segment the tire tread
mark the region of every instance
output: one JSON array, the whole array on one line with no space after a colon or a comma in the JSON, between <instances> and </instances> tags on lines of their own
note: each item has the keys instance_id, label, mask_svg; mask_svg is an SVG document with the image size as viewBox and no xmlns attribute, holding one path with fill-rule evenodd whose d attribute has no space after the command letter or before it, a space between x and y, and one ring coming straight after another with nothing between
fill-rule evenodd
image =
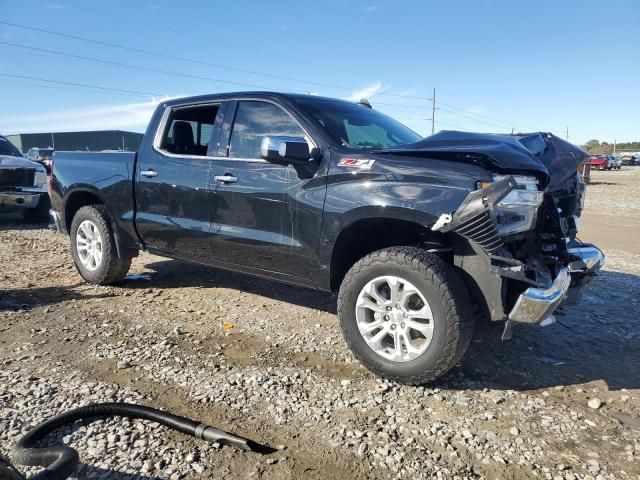
<instances>
[{"instance_id":1,"label":"tire tread","mask_svg":"<svg viewBox=\"0 0 640 480\"><path fill-rule=\"evenodd\" d=\"M84 206L77 210L72 220L71 233L70 237L75 266L79 273L87 282L95 284L104 285L115 283L123 279L126 275L130 267L132 258L128 256L120 257L117 252L116 243L110 223L108 213L105 206L101 204L93 204ZM78 264L77 253L75 249L75 243L74 232L76 232L78 225L82 219L90 219L97 223L104 237L103 244L103 257L108 263L107 268L100 268L95 272L85 273Z\"/></svg>"},{"instance_id":2,"label":"tire tread","mask_svg":"<svg viewBox=\"0 0 640 480\"><path fill-rule=\"evenodd\" d=\"M391 247L371 253L356 262L346 275L342 283L338 296L338 313L341 319L341 327L348 346L358 359L377 375L405 384L418 385L432 381L444 374L459 362L469 346L473 333L473 314L469 305L463 300L468 297L465 286L452 267L437 256L416 247ZM366 269L381 263L386 264L390 263L407 266L428 278L442 296L444 308L444 323L447 327L446 340L442 354L432 367L417 375L409 376L389 375L381 364L369 361L357 353L353 340L345 329L342 312L345 294L352 286L355 276Z\"/></svg>"}]
</instances>

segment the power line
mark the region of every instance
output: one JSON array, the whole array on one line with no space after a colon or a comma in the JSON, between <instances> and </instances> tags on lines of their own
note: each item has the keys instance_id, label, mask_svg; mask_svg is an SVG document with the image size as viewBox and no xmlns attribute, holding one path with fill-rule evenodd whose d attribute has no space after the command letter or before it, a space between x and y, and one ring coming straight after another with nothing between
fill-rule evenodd
<instances>
[{"instance_id":1,"label":"power line","mask_svg":"<svg viewBox=\"0 0 640 480\"><path fill-rule=\"evenodd\" d=\"M78 87L59 85L46 85L34 83L26 83L23 81L8 81L0 80L0 85L6 85L22 87L49 89L64 91L71 91L89 93L108 95L118 95L130 97L140 97L143 95L125 93L111 92L107 92L99 90L91 90L90 87Z\"/></svg>"},{"instance_id":2,"label":"power line","mask_svg":"<svg viewBox=\"0 0 640 480\"><path fill-rule=\"evenodd\" d=\"M59 51L40 48L9 42L0 42L3 45L25 49L34 52L39 52L92 62L168 75L208 81L244 87L249 87L264 90L269 88L261 85L220 79L198 75L183 73L107 60L95 57L88 57ZM471 117L470 115L492 119L491 117L467 111L443 102L437 101L438 105L442 105L449 108L440 107L443 111L466 119L473 122L484 124L501 129L508 128L509 123L496 120L499 124ZM222 68L227 67L200 61L171 56L94 40L59 33L41 29L34 29L44 32L71 38L84 40L96 43L167 58L177 59ZM81 86L119 93L141 94L147 96L163 96L159 94L152 94L144 92L83 85L70 82L54 82L47 79L32 78L38 80L53 83L65 84L75 86ZM228 68L249 73L253 73L297 82L319 84L318 82L312 82L281 76L276 76L252 71L230 67ZM415 105L375 102L377 104L392 107L408 108L416 111L420 108ZM408 98L432 100L432 110L436 110L434 98L404 96L397 94L387 94L380 92L375 95L387 95ZM348 87L326 84L320 84L323 86L353 91ZM6 24L26 28L21 25L0 21L0 24ZM435 130L434 111L432 111L432 130Z\"/></svg>"},{"instance_id":3,"label":"power line","mask_svg":"<svg viewBox=\"0 0 640 480\"><path fill-rule=\"evenodd\" d=\"M460 112L464 112L466 114L471 115L490 120L503 124L510 128L513 126L518 126L522 128L530 128L516 123L500 120L493 117L488 116L474 112L470 112L462 108L458 107L439 101L439 104L449 108Z\"/></svg>"},{"instance_id":4,"label":"power line","mask_svg":"<svg viewBox=\"0 0 640 480\"><path fill-rule=\"evenodd\" d=\"M212 42L211 36L200 34L191 29L175 28L165 23L161 23L149 22L147 16L129 16L115 15L109 11L95 10L87 7L83 5L74 5L72 9L87 12L102 19L107 17L133 24L136 28L145 27L152 29L156 34L159 29L164 32L168 31L177 33L182 37L191 37ZM315 62L305 62L297 58L296 63L347 74L371 80L371 77L361 72L356 72L336 67L332 65L325 65ZM215 38L216 45L224 45L234 48L238 47L237 43L227 42L222 38ZM270 50L261 50L254 45L251 49L255 52L260 52L264 55L272 55L275 53Z\"/></svg>"},{"instance_id":5,"label":"power line","mask_svg":"<svg viewBox=\"0 0 640 480\"><path fill-rule=\"evenodd\" d=\"M355 88L303 79L281 75L273 74L215 63L208 62L180 56L172 55L103 41L34 27L4 21L0 21L0 24L31 31L35 31L56 36L123 50L172 60L176 60L194 64L206 66L265 77L321 87L337 89L350 92L359 90ZM379 92L377 95L418 100L432 100L425 97Z\"/></svg>"},{"instance_id":6,"label":"power line","mask_svg":"<svg viewBox=\"0 0 640 480\"><path fill-rule=\"evenodd\" d=\"M282 80L311 85L337 89L345 91L355 91L355 88L279 75L214 63L142 49L64 33L0 20L0 24L61 37L148 55L195 64ZM504 121L485 115L468 111L459 107L439 101L439 104L454 110L451 114L461 116L470 120L501 128L510 128L515 125L525 128L529 128L512 122ZM74 58L111 64L131 68L138 67L117 62L111 62L100 59L80 56L42 49L46 53L70 56ZM436 107L434 97L429 98L420 96L380 92L375 95L417 100L432 101L432 107ZM252 88L269 89L265 87L246 83L228 81L186 74L180 75L195 78L241 86L248 86ZM379 105L394 106L406 108L417 108L414 106L377 102ZM497 124L469 118L469 115L487 119L502 125ZM4 42L5 44L21 48L33 48L28 46ZM178 74L175 72L168 72L153 68L157 73Z\"/></svg>"},{"instance_id":7,"label":"power line","mask_svg":"<svg viewBox=\"0 0 640 480\"><path fill-rule=\"evenodd\" d=\"M81 83L73 82L58 81L49 79L28 76L8 73L0 73L0 76L23 79L46 82L54 84L89 88L118 93L123 93L148 97L162 97L167 95L125 89L117 89L113 88Z\"/></svg>"},{"instance_id":8,"label":"power line","mask_svg":"<svg viewBox=\"0 0 640 480\"><path fill-rule=\"evenodd\" d=\"M444 107L440 107L441 110L451 114L454 115L461 117L474 122L480 123L502 129L509 128L504 125L499 124L485 121L485 120L476 119L465 114L460 113L450 110L449 109ZM441 103L438 104L442 105Z\"/></svg>"},{"instance_id":9,"label":"power line","mask_svg":"<svg viewBox=\"0 0 640 480\"><path fill-rule=\"evenodd\" d=\"M108 65L145 71L175 76L195 79L227 84L236 86L256 88L262 90L266 88L259 85L242 82L238 82L203 76L170 71L151 67L147 67L119 62L102 59L95 57L90 57L63 52L59 51L40 48L8 42L0 42L0 45L5 45L33 51L49 53L50 54Z\"/></svg>"}]
</instances>

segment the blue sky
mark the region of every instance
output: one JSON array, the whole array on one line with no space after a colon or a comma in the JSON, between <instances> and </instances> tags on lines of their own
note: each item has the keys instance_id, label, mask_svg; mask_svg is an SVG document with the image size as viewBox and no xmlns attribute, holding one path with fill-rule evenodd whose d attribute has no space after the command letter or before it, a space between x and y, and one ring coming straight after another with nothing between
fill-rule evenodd
<instances>
[{"instance_id":1,"label":"blue sky","mask_svg":"<svg viewBox=\"0 0 640 480\"><path fill-rule=\"evenodd\" d=\"M640 139L640 1L620 1L386 1L235 1L153 0L94 2L79 0L0 0L0 133L114 128L143 131L154 106L165 96L170 97L228 91L267 89L311 93L344 98L368 97L373 106L397 118L425 136L431 132L431 90L436 87L436 128L478 131L551 131L564 137L566 126L572 142L580 143L591 139L627 141ZM188 60L151 55L46 33L40 29ZM65 56L69 54L128 65L114 65ZM98 90L68 83L89 85L117 91ZM64 84L21 78L15 75L66 83Z\"/></svg>"}]
</instances>

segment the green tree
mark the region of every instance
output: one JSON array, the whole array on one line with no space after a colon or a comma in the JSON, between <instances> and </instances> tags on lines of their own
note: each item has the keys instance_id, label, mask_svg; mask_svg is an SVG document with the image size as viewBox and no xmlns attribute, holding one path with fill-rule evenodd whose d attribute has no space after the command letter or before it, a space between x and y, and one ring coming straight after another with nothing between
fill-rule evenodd
<instances>
[{"instance_id":1,"label":"green tree","mask_svg":"<svg viewBox=\"0 0 640 480\"><path fill-rule=\"evenodd\" d=\"M600 144L599 140L595 139L593 139L586 142L586 144L584 146L587 151L590 151L599 146L600 146Z\"/></svg>"}]
</instances>

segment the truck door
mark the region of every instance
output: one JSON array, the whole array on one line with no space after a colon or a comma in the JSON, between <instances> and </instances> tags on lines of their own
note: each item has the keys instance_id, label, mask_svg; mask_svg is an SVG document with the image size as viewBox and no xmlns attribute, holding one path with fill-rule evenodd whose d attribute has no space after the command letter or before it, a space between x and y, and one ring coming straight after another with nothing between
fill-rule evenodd
<instances>
[{"instance_id":1,"label":"truck door","mask_svg":"<svg viewBox=\"0 0 640 480\"><path fill-rule=\"evenodd\" d=\"M212 169L213 210L212 217L212 254L214 261L245 266L250 270L266 270L281 277L299 283L301 278L308 278L317 266L313 251L319 238L322 215L322 203L326 186L321 180L315 188L310 188L307 195L318 200L316 205L303 208L298 200L311 180L300 180L294 167L270 163L262 159L260 150L262 139L266 136L304 137L312 145L312 141L295 119L280 106L265 100L242 100L229 103L220 139L220 147Z\"/></svg>"},{"instance_id":2,"label":"truck door","mask_svg":"<svg viewBox=\"0 0 640 480\"><path fill-rule=\"evenodd\" d=\"M211 228L210 210L211 192L209 186L210 171L212 166L212 157L208 155L210 148L215 152L221 124L224 117L224 103L201 103L167 107L160 122L155 138L140 153L137 164L135 193L137 210L136 225L144 244L148 249L205 257L209 255Z\"/></svg>"}]
</instances>

